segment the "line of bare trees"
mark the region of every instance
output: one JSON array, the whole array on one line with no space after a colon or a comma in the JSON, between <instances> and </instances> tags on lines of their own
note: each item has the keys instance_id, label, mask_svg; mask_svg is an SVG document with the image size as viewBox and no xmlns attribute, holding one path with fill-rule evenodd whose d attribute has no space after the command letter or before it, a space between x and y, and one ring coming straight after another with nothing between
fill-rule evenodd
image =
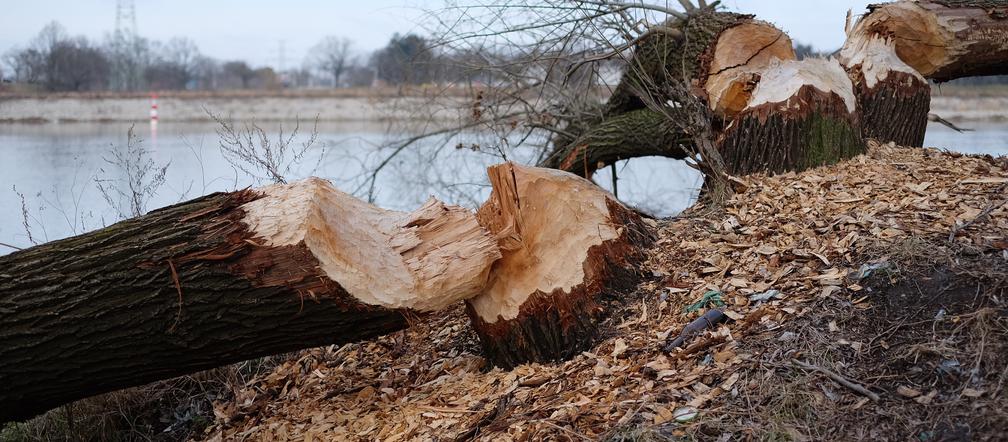
<instances>
[{"instance_id":1,"label":"line of bare trees","mask_svg":"<svg viewBox=\"0 0 1008 442\"><path fill-rule=\"evenodd\" d=\"M279 72L268 66L255 67L242 60L218 60L203 54L192 40L180 36L164 42L137 37L111 35L98 42L82 36L72 36L58 22L51 22L23 47L11 49L0 57L0 78L6 83L16 83L44 91L170 90L265 89L288 87L369 87L377 84L392 85L450 82L491 83L492 66L500 64L506 57L487 48L456 50L437 45L431 39L415 34L393 35L385 46L370 53L355 50L353 41L343 37L326 36L309 50L301 66Z\"/></svg>"}]
</instances>

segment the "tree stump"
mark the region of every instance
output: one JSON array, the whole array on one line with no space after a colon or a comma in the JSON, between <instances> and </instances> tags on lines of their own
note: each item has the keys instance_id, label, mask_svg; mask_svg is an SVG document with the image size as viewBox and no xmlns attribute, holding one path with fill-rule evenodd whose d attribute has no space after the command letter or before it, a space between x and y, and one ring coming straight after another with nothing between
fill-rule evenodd
<instances>
[{"instance_id":1,"label":"tree stump","mask_svg":"<svg viewBox=\"0 0 1008 442\"><path fill-rule=\"evenodd\" d=\"M489 282L483 293L467 301L467 310L487 358L496 365L507 368L527 362L544 362L567 359L587 349L594 342L599 324L606 316L609 304L634 287L640 279L636 269L644 258L644 248L654 240L650 229L637 214L623 206L610 194L585 179L557 170L527 167L509 163L488 169L493 189L490 199L476 212L480 222L496 236L503 257L493 265Z\"/></svg>"}]
</instances>

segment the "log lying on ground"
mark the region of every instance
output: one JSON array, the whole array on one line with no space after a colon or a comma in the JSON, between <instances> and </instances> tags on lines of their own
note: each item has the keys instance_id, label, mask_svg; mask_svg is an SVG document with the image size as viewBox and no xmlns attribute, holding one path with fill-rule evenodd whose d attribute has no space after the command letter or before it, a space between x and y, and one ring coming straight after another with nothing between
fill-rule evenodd
<instances>
[{"instance_id":1,"label":"log lying on ground","mask_svg":"<svg viewBox=\"0 0 1008 442\"><path fill-rule=\"evenodd\" d=\"M479 225L473 213L432 200L412 214L381 210L341 193L324 180L312 179L294 184L212 195L164 209L87 234L49 243L0 257L0 412L0 422L25 419L56 406L85 397L267 355L370 338L405 328L410 312L435 310L477 294L486 284L491 263L501 257L494 237Z\"/></svg>"},{"instance_id":2,"label":"log lying on ground","mask_svg":"<svg viewBox=\"0 0 1008 442\"><path fill-rule=\"evenodd\" d=\"M1008 0L903 0L895 2L869 6L869 12L855 26L848 36L849 43L856 46L867 40L880 37L891 42L898 57L925 78L940 82L965 77L1008 74Z\"/></svg>"},{"instance_id":3,"label":"log lying on ground","mask_svg":"<svg viewBox=\"0 0 1008 442\"><path fill-rule=\"evenodd\" d=\"M584 179L556 170L526 167L509 163L492 167L488 171L493 188L490 199L476 212L480 222L496 235L503 257L494 264L487 289L480 295L467 302L467 310L488 359L497 366L510 367L527 362L544 362L569 358L588 348L594 340L599 322L606 316L607 306L621 294L633 288L639 279L636 267L644 258L644 248L654 239L649 229L635 213L623 206L608 193Z\"/></svg>"},{"instance_id":4,"label":"log lying on ground","mask_svg":"<svg viewBox=\"0 0 1008 442\"><path fill-rule=\"evenodd\" d=\"M703 10L692 12L686 20L677 24L680 33L658 32L641 40L623 78L611 97L603 119L571 142L558 143L542 165L589 176L598 169L619 160L652 155L660 155L680 159L688 155L694 142L690 134L705 132L700 128L684 126L685 118L675 118L677 110L661 111L653 108L657 105L675 106L688 100L702 99L713 113L710 131L716 135L715 146L721 150L730 173L779 172L802 169L835 162L863 152L865 148L851 82L838 63L821 60L797 61L791 40L782 31L767 23L739 14ZM671 87L675 81L690 83L688 88Z\"/></svg>"},{"instance_id":5,"label":"log lying on ground","mask_svg":"<svg viewBox=\"0 0 1008 442\"><path fill-rule=\"evenodd\" d=\"M661 156L678 159L686 158L687 152L681 148L685 144L692 143L691 139L662 113L651 109L643 108L614 116L594 125L574 141L561 144L543 161L542 166L570 172L582 177L591 177L598 169L622 159L645 156Z\"/></svg>"}]
</instances>

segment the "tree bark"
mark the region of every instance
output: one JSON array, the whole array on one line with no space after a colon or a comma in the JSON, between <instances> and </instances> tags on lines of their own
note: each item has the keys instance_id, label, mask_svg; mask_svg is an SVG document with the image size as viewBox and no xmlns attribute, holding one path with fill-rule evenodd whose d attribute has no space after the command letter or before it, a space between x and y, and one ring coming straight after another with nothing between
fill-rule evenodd
<instances>
[{"instance_id":1,"label":"tree bark","mask_svg":"<svg viewBox=\"0 0 1008 442\"><path fill-rule=\"evenodd\" d=\"M840 64L836 60L808 59L801 61L775 62L761 73L761 81L754 90L746 108L735 117L718 139L718 147L729 173L735 175L765 172L770 173L797 171L828 164L863 153L866 149L857 110L857 101L850 81Z\"/></svg>"},{"instance_id":2,"label":"tree bark","mask_svg":"<svg viewBox=\"0 0 1008 442\"><path fill-rule=\"evenodd\" d=\"M643 261L645 247L654 240L651 230L635 213L621 205L608 193L580 177L549 169L526 167L509 163L489 168L493 190L490 199L476 213L483 225L496 235L503 257L494 264L488 286L480 295L467 301L467 310L486 356L495 365L507 368L528 362L544 362L567 359L589 348L594 341L600 322L606 318L611 303L618 301L620 295L633 289L640 278L636 268Z\"/></svg>"},{"instance_id":3,"label":"tree bark","mask_svg":"<svg viewBox=\"0 0 1008 442\"><path fill-rule=\"evenodd\" d=\"M486 285L490 264L500 257L494 238L477 224L473 213L432 201L413 214L382 211L339 192L324 181L315 179L290 185L212 195L164 209L87 234L49 243L0 257L0 414L0 421L22 420L77 399L258 357L322 345L357 341L403 329L416 311L434 310L476 294Z\"/></svg>"},{"instance_id":4,"label":"tree bark","mask_svg":"<svg viewBox=\"0 0 1008 442\"><path fill-rule=\"evenodd\" d=\"M834 162L864 152L861 124L851 81L838 63L821 60L797 61L790 39L778 28L744 15L703 10L693 12L684 22L670 22L679 33L656 31L640 41L620 83L610 99L602 120L587 129L574 140L554 144L554 151L542 164L589 177L598 169L619 160L654 155L681 159L696 153L695 133L715 133L714 146L722 153L728 173L775 172L801 169ZM676 107L698 96L713 113L707 128L696 127L696 122L706 120L685 115Z\"/></svg>"},{"instance_id":5,"label":"tree bark","mask_svg":"<svg viewBox=\"0 0 1008 442\"><path fill-rule=\"evenodd\" d=\"M1008 0L903 0L896 2L870 6L868 14L859 21L847 38L855 43L872 38L881 38L890 40L898 57L925 78L939 82L965 77L1008 74Z\"/></svg>"},{"instance_id":6,"label":"tree bark","mask_svg":"<svg viewBox=\"0 0 1008 442\"><path fill-rule=\"evenodd\" d=\"M542 162L541 166L563 170L589 179L597 170L622 159L646 156L661 156L679 159L686 158L686 152L682 149L682 145L693 141L677 125L670 121L660 112L643 108L610 117L592 126L578 138L572 141L557 143L554 151Z\"/></svg>"}]
</instances>

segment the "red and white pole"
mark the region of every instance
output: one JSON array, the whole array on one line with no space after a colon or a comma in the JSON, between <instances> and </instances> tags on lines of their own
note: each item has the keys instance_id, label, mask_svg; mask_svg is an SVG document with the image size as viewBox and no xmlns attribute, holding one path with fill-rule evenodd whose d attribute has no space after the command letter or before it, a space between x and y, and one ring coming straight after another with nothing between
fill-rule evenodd
<instances>
[{"instance_id":1,"label":"red and white pole","mask_svg":"<svg viewBox=\"0 0 1008 442\"><path fill-rule=\"evenodd\" d=\"M152 92L151 97L151 101L150 118L152 123L158 121L158 115L157 94Z\"/></svg>"},{"instance_id":2,"label":"red and white pole","mask_svg":"<svg viewBox=\"0 0 1008 442\"><path fill-rule=\"evenodd\" d=\"M157 145L157 132L158 116L157 93L151 93L150 123L151 141L154 147L158 146Z\"/></svg>"}]
</instances>

